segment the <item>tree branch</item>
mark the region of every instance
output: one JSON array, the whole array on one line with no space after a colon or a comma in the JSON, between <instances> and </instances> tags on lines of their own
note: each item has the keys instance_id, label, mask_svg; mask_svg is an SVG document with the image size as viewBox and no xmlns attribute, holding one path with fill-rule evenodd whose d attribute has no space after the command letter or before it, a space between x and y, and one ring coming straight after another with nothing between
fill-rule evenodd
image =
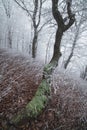
<instances>
[{"instance_id":1,"label":"tree branch","mask_svg":"<svg viewBox=\"0 0 87 130\"><path fill-rule=\"evenodd\" d=\"M11 15L11 12L9 11L11 11L9 7L8 8L9 3L7 6L7 8L4 1L5 0L2 0L2 3L4 7L5 11L6 14L9 19Z\"/></svg>"},{"instance_id":2,"label":"tree branch","mask_svg":"<svg viewBox=\"0 0 87 130\"><path fill-rule=\"evenodd\" d=\"M72 26L75 21L75 14L73 14L71 10L72 0L67 0L66 5L67 3L67 12L69 20L68 24L66 25L64 25L64 31L68 30L70 27L71 26Z\"/></svg>"},{"instance_id":3,"label":"tree branch","mask_svg":"<svg viewBox=\"0 0 87 130\"><path fill-rule=\"evenodd\" d=\"M59 26L61 25L63 28L64 24L63 19L61 14L60 13L58 9L58 0L52 0L52 10L53 16Z\"/></svg>"},{"instance_id":4,"label":"tree branch","mask_svg":"<svg viewBox=\"0 0 87 130\"><path fill-rule=\"evenodd\" d=\"M44 23L43 24L40 28L39 27L38 33L42 30L45 25L49 23L52 19L50 19Z\"/></svg>"},{"instance_id":5,"label":"tree branch","mask_svg":"<svg viewBox=\"0 0 87 130\"><path fill-rule=\"evenodd\" d=\"M30 12L27 8L24 2L25 1L20 0L20 2L19 2L16 0L13 1L17 3L16 4L24 10L31 18L32 20L32 16ZM20 3L21 1L22 5Z\"/></svg>"},{"instance_id":6,"label":"tree branch","mask_svg":"<svg viewBox=\"0 0 87 130\"><path fill-rule=\"evenodd\" d=\"M41 14L42 4L42 0L40 0L40 3L39 14L37 26L39 26L41 19Z\"/></svg>"}]
</instances>

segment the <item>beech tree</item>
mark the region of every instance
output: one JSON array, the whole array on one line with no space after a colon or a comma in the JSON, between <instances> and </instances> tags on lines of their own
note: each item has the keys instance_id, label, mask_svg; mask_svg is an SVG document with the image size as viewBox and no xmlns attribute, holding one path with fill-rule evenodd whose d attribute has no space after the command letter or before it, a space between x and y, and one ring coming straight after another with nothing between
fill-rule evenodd
<instances>
[{"instance_id":1,"label":"beech tree","mask_svg":"<svg viewBox=\"0 0 87 130\"><path fill-rule=\"evenodd\" d=\"M31 118L37 117L42 111L48 102L49 101L49 97L51 88L50 89L51 76L54 70L58 65L58 62L61 55L60 48L61 42L63 35L63 33L67 31L74 23L75 19L75 14L73 14L71 8L72 4L72 0L70 0L66 1L66 5L67 9L66 7L68 18L69 20L67 24L64 23L64 18L62 16L60 11L59 10L58 6L59 0L52 0L52 13L55 20L57 24L57 29L55 37L54 50L52 58L50 62L48 63L50 64L45 65L44 69L43 70L43 75L42 80L39 86L38 87L37 91L35 95L32 100L28 103L23 111L14 117L12 118L11 123L12 124L15 126L20 125L24 122L28 121Z\"/></svg>"}]
</instances>

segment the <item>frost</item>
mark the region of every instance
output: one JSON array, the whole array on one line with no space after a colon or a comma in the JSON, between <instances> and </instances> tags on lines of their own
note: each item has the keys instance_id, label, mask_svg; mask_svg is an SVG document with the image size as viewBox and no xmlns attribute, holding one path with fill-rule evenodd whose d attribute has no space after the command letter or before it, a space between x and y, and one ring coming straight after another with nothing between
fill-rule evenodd
<instances>
[{"instance_id":1,"label":"frost","mask_svg":"<svg viewBox=\"0 0 87 130\"><path fill-rule=\"evenodd\" d=\"M26 105L34 96L38 87L41 82L41 80L44 64L40 61L34 60L25 55L19 54L21 53L12 52L4 50L0 50L0 103L1 111L0 115L7 115L5 116L9 118L9 114L10 115L10 119L14 114L15 113L17 113L23 109ZM51 105L53 105L54 107L50 106L50 109L52 109L52 111L55 111L56 115L60 117L61 122L67 122L66 118L68 117L71 122L77 117L83 121L85 118L86 120L87 112L87 82L82 80L75 75L75 76L71 73L62 69L58 68L57 68L51 77L52 81L51 82L52 91L51 96L53 101ZM68 115L65 114L69 113L68 114ZM64 121L63 119L64 117Z\"/></svg>"},{"instance_id":2,"label":"frost","mask_svg":"<svg viewBox=\"0 0 87 130\"><path fill-rule=\"evenodd\" d=\"M4 99L3 98L7 95L8 95L9 91L10 93L11 91L10 92L11 88L12 87L8 86L0 93L0 101Z\"/></svg>"}]
</instances>

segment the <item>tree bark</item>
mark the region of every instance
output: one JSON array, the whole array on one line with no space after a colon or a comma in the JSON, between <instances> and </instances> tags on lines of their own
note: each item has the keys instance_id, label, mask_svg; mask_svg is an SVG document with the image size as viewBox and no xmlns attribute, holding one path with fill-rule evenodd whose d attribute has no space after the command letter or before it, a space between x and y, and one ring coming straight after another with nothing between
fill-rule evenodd
<instances>
[{"instance_id":1,"label":"tree bark","mask_svg":"<svg viewBox=\"0 0 87 130\"><path fill-rule=\"evenodd\" d=\"M69 64L71 59L73 55L73 52L71 52L69 56L64 65L64 68L67 69L68 64Z\"/></svg>"},{"instance_id":2,"label":"tree bark","mask_svg":"<svg viewBox=\"0 0 87 130\"><path fill-rule=\"evenodd\" d=\"M11 30L10 28L8 31L8 47L11 48L12 48L12 37L10 29Z\"/></svg>"},{"instance_id":3,"label":"tree bark","mask_svg":"<svg viewBox=\"0 0 87 130\"><path fill-rule=\"evenodd\" d=\"M58 27L56 34L54 48L53 56L50 62L51 63L55 62L55 66L56 66L58 62L61 55L60 48L62 37L64 32L68 30L73 24L75 20L75 16L76 15L72 14L71 7L72 1L71 0L67 1L67 12L69 20L68 24L66 25L65 26L64 20L61 14L58 9L58 0L52 0L52 13L54 18L57 23Z\"/></svg>"},{"instance_id":4,"label":"tree bark","mask_svg":"<svg viewBox=\"0 0 87 130\"><path fill-rule=\"evenodd\" d=\"M34 35L32 45L32 58L36 58L37 48L37 46L38 34L37 28L34 28Z\"/></svg>"},{"instance_id":5,"label":"tree bark","mask_svg":"<svg viewBox=\"0 0 87 130\"><path fill-rule=\"evenodd\" d=\"M50 63L55 62L56 61L57 63L61 55L60 48L61 41L63 34L63 32L61 28L58 28L56 34L54 48L53 55L51 60Z\"/></svg>"}]
</instances>

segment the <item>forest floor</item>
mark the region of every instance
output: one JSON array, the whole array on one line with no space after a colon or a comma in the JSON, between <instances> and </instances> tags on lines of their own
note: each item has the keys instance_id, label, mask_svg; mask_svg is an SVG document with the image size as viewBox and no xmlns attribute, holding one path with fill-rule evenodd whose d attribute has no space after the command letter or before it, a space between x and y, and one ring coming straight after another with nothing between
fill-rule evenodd
<instances>
[{"instance_id":1,"label":"forest floor","mask_svg":"<svg viewBox=\"0 0 87 130\"><path fill-rule=\"evenodd\" d=\"M73 81L72 79L56 71L53 75L52 78L52 89L49 102L46 107L39 116L35 119L31 119L27 124L23 124L20 128L15 128L15 130L66 130L87 130L87 92L80 88L84 87L85 86L81 86L80 82ZM10 120L15 115L17 115L26 105L29 101L31 101L34 96L39 84L40 84L42 76L43 64L37 61L32 60L27 57L17 53L9 52L3 49L0 49L0 130L5 130L5 125L9 119ZM13 128L9 129L13 130Z\"/></svg>"}]
</instances>

